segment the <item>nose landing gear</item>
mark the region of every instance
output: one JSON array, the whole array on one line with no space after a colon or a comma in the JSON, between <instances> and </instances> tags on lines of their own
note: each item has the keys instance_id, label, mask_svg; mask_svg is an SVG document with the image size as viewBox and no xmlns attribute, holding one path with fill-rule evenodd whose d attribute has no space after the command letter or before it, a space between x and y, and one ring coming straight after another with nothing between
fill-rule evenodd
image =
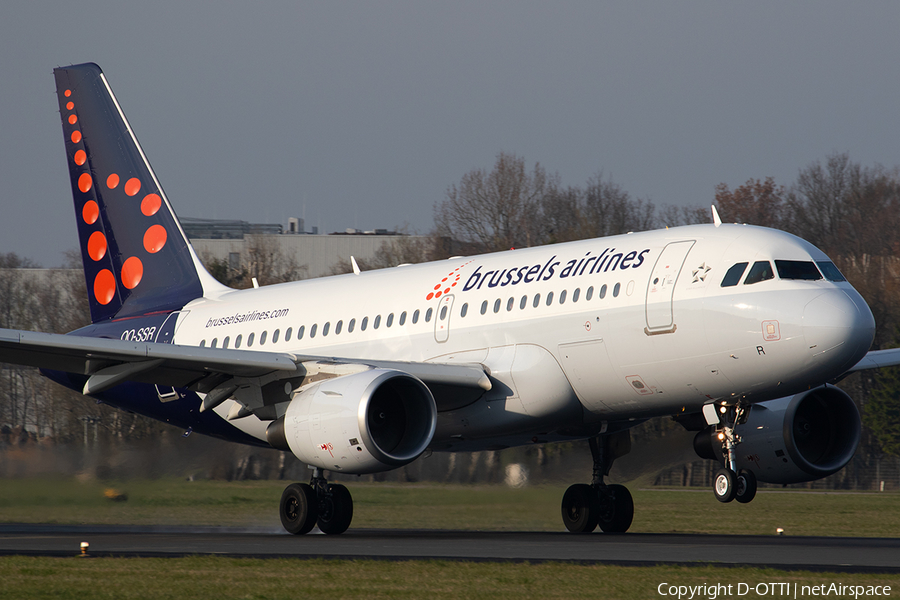
<instances>
[{"instance_id":1,"label":"nose landing gear","mask_svg":"<svg viewBox=\"0 0 900 600\"><path fill-rule=\"evenodd\" d=\"M751 471L744 469L738 471L736 467L736 448L741 442L741 437L734 431L738 425L746 422L747 408L740 403L727 410L724 414L724 424L717 434L718 439L722 442L722 450L726 465L716 473L713 489L716 499L721 502L726 503L736 500L741 503L749 503L754 499L757 489L757 481L755 476Z\"/></svg>"},{"instance_id":2,"label":"nose landing gear","mask_svg":"<svg viewBox=\"0 0 900 600\"><path fill-rule=\"evenodd\" d=\"M614 460L630 452L630 432L624 431L614 434L594 437L589 440L593 461L592 484L575 484L569 487L564 494L561 507L562 519L568 531L575 533L590 533L599 525L601 530L608 533L619 533L627 531L633 520L634 510L633 499L627 488L617 484L607 485L603 479L608 474Z\"/></svg>"}]
</instances>

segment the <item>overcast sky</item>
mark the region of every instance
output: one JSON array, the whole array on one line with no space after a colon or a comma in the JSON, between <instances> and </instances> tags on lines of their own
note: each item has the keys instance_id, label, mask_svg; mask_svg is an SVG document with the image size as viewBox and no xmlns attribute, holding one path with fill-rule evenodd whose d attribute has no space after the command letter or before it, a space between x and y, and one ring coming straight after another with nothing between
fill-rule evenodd
<instances>
[{"instance_id":1,"label":"overcast sky","mask_svg":"<svg viewBox=\"0 0 900 600\"><path fill-rule=\"evenodd\" d=\"M433 2L183 2L41 1L4 3L0 11L0 252L16 252L51 267L63 263L65 250L78 248L52 68L90 60L103 68L178 215L282 223L295 215L321 231L403 227L424 233L432 228L434 204L470 169L491 168L498 151L515 153L560 175L564 184L581 186L600 170L633 195L661 205L709 205L718 182L736 186L752 178L774 177L779 184L792 184L801 168L841 151L863 165L900 166L900 2L597 2L473 1Z\"/></svg>"}]
</instances>

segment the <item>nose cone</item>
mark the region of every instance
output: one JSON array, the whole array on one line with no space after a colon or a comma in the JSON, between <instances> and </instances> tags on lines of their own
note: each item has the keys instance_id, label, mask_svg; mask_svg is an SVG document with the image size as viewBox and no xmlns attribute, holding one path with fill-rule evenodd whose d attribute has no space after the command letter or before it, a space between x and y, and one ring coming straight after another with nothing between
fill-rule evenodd
<instances>
[{"instance_id":1,"label":"nose cone","mask_svg":"<svg viewBox=\"0 0 900 600\"><path fill-rule=\"evenodd\" d=\"M810 354L815 359L825 361L836 370L846 369L855 364L866 354L874 338L875 324L871 311L860 295L853 290L836 289L827 291L811 300L805 307L803 315L803 330Z\"/></svg>"}]
</instances>

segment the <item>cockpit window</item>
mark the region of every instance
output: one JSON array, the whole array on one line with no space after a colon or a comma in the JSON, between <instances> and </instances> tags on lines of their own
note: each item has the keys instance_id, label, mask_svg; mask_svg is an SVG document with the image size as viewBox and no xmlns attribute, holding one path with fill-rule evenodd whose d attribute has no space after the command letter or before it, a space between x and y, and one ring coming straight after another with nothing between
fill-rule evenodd
<instances>
[{"instance_id":1,"label":"cockpit window","mask_svg":"<svg viewBox=\"0 0 900 600\"><path fill-rule=\"evenodd\" d=\"M805 280L817 280L822 279L822 275L812 261L800 261L776 260L775 263L780 279Z\"/></svg>"},{"instance_id":2,"label":"cockpit window","mask_svg":"<svg viewBox=\"0 0 900 600\"><path fill-rule=\"evenodd\" d=\"M832 282L841 282L846 281L846 279L835 265L829 261L818 261L817 264L825 278Z\"/></svg>"},{"instance_id":3,"label":"cockpit window","mask_svg":"<svg viewBox=\"0 0 900 600\"><path fill-rule=\"evenodd\" d=\"M740 262L729 268L724 277L721 284L721 287L727 287L736 286L739 282L745 270L749 263L745 262Z\"/></svg>"},{"instance_id":4,"label":"cockpit window","mask_svg":"<svg viewBox=\"0 0 900 600\"><path fill-rule=\"evenodd\" d=\"M762 281L773 279L774 275L771 265L768 261L757 261L752 266L744 282L745 285L755 284Z\"/></svg>"}]
</instances>

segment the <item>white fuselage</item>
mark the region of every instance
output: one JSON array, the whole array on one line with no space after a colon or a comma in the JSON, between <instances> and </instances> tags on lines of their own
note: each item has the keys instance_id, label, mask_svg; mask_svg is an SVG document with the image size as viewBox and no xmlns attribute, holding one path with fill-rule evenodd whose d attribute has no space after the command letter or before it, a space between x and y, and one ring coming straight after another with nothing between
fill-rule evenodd
<instances>
[{"instance_id":1,"label":"white fuselage","mask_svg":"<svg viewBox=\"0 0 900 600\"><path fill-rule=\"evenodd\" d=\"M751 283L721 287L725 274L734 264L783 261L821 262L829 259L812 245L784 232L739 225L700 225L489 254L231 292L194 301L183 308L174 343L374 360L476 363L486 366L495 384L480 400L441 411L433 447L450 450L511 445L577 434L580 426L597 429L611 423L696 411L704 404L719 399L763 401L795 393L835 378L863 357L871 344L875 324L867 305L849 283L840 281L773 278ZM264 424L249 416L233 423L264 440ZM216 410L227 414L230 402Z\"/></svg>"}]
</instances>

